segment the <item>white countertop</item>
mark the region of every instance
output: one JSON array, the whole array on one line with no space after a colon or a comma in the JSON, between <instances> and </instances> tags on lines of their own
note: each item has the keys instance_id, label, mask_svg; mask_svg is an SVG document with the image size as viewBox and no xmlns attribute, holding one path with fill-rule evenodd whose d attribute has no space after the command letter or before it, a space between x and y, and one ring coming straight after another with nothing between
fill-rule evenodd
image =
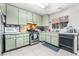
<instances>
[{"instance_id":1,"label":"white countertop","mask_svg":"<svg viewBox=\"0 0 79 59\"><path fill-rule=\"evenodd\" d=\"M42 31L45 33L54 33L63 34L74 35L78 35L79 33L69 33L57 32L50 32Z\"/></svg>"},{"instance_id":2,"label":"white countertop","mask_svg":"<svg viewBox=\"0 0 79 59\"><path fill-rule=\"evenodd\" d=\"M10 34L20 34L29 33L27 32L13 32L9 33L3 33L7 35Z\"/></svg>"},{"instance_id":3,"label":"white countertop","mask_svg":"<svg viewBox=\"0 0 79 59\"><path fill-rule=\"evenodd\" d=\"M78 35L79 33L60 33L58 34L63 34L74 35Z\"/></svg>"}]
</instances>

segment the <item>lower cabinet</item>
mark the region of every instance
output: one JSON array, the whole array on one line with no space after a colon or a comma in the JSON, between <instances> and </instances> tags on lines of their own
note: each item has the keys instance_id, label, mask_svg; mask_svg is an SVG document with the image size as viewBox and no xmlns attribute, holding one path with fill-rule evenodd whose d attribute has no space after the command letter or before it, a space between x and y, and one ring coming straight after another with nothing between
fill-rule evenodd
<instances>
[{"instance_id":1,"label":"lower cabinet","mask_svg":"<svg viewBox=\"0 0 79 59\"><path fill-rule=\"evenodd\" d=\"M42 32L41 34L40 32L39 39L40 41L44 41L50 44L57 46L59 46L59 37L58 33L54 33L46 32Z\"/></svg>"},{"instance_id":2,"label":"lower cabinet","mask_svg":"<svg viewBox=\"0 0 79 59\"><path fill-rule=\"evenodd\" d=\"M13 37L11 37L11 34L9 38L6 34L5 46L6 51L9 50L16 48L15 47L15 36Z\"/></svg>"},{"instance_id":3,"label":"lower cabinet","mask_svg":"<svg viewBox=\"0 0 79 59\"><path fill-rule=\"evenodd\" d=\"M56 45L54 46L59 46L59 38L55 37L54 36L51 40L51 44Z\"/></svg>"},{"instance_id":4,"label":"lower cabinet","mask_svg":"<svg viewBox=\"0 0 79 59\"><path fill-rule=\"evenodd\" d=\"M20 47L23 46L23 37L17 37L16 40L16 47Z\"/></svg>"},{"instance_id":5,"label":"lower cabinet","mask_svg":"<svg viewBox=\"0 0 79 59\"><path fill-rule=\"evenodd\" d=\"M23 42L24 40L23 45L28 45L29 43L29 38L24 37Z\"/></svg>"},{"instance_id":6,"label":"lower cabinet","mask_svg":"<svg viewBox=\"0 0 79 59\"><path fill-rule=\"evenodd\" d=\"M39 40L41 41L45 41L45 33L41 32L39 34Z\"/></svg>"},{"instance_id":7,"label":"lower cabinet","mask_svg":"<svg viewBox=\"0 0 79 59\"><path fill-rule=\"evenodd\" d=\"M53 33L50 34L51 38L51 42L50 43L56 46L59 46L59 37L58 33L54 33L52 34Z\"/></svg>"},{"instance_id":8,"label":"lower cabinet","mask_svg":"<svg viewBox=\"0 0 79 59\"><path fill-rule=\"evenodd\" d=\"M51 41L50 42L51 38L50 40L50 34L49 33L47 34L46 32L45 42L50 43Z\"/></svg>"},{"instance_id":9,"label":"lower cabinet","mask_svg":"<svg viewBox=\"0 0 79 59\"><path fill-rule=\"evenodd\" d=\"M5 51L6 51L20 47L25 46L23 45L28 45L29 43L29 34L24 34L26 33L22 34L15 34L9 35L11 34L5 35Z\"/></svg>"}]
</instances>

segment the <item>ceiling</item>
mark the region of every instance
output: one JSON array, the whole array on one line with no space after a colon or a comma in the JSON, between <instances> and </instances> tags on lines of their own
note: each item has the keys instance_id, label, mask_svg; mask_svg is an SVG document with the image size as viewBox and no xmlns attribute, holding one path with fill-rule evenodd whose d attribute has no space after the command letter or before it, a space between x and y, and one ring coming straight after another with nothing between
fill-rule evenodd
<instances>
[{"instance_id":1,"label":"ceiling","mask_svg":"<svg viewBox=\"0 0 79 59\"><path fill-rule=\"evenodd\" d=\"M42 8L34 3L8 3L10 4L20 8L25 9L29 11L30 11L40 14L40 15L51 14L61 11L64 9L67 9L73 6L74 5L76 5L76 3L48 3L48 7L46 8Z\"/></svg>"}]
</instances>

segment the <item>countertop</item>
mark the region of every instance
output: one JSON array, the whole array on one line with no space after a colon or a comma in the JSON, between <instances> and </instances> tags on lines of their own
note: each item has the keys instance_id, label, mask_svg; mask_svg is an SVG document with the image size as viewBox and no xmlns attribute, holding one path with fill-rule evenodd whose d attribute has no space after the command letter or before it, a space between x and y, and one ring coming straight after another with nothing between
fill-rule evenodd
<instances>
[{"instance_id":1,"label":"countertop","mask_svg":"<svg viewBox=\"0 0 79 59\"><path fill-rule=\"evenodd\" d=\"M55 33L62 34L73 35L78 35L79 33L67 33L55 32L49 32L43 31L43 33ZM26 33L29 34L29 32L16 32L12 33L4 33L5 35L12 34L22 34ZM39 33L40 33L40 32L39 31Z\"/></svg>"},{"instance_id":2,"label":"countertop","mask_svg":"<svg viewBox=\"0 0 79 59\"><path fill-rule=\"evenodd\" d=\"M79 33L69 33L57 32L50 32L42 31L45 33L55 33L62 34L73 35L78 35Z\"/></svg>"},{"instance_id":3,"label":"countertop","mask_svg":"<svg viewBox=\"0 0 79 59\"><path fill-rule=\"evenodd\" d=\"M30 34L27 32L16 32L12 33L4 33L5 35L14 34L27 34L25 33Z\"/></svg>"},{"instance_id":4,"label":"countertop","mask_svg":"<svg viewBox=\"0 0 79 59\"><path fill-rule=\"evenodd\" d=\"M58 34L62 34L73 35L78 35L79 33L60 33Z\"/></svg>"}]
</instances>

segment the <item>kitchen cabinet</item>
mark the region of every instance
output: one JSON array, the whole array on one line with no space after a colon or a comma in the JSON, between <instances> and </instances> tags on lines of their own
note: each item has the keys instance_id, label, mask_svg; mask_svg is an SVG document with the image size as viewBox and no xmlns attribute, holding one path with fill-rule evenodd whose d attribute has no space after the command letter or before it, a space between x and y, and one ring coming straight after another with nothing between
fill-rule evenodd
<instances>
[{"instance_id":1,"label":"kitchen cabinet","mask_svg":"<svg viewBox=\"0 0 79 59\"><path fill-rule=\"evenodd\" d=\"M42 19L40 15L38 15L37 18L38 21L37 22L38 26L41 26L42 24Z\"/></svg>"},{"instance_id":2,"label":"kitchen cabinet","mask_svg":"<svg viewBox=\"0 0 79 59\"><path fill-rule=\"evenodd\" d=\"M0 9L2 12L2 13L6 15L6 4L2 3L0 3Z\"/></svg>"},{"instance_id":3,"label":"kitchen cabinet","mask_svg":"<svg viewBox=\"0 0 79 59\"><path fill-rule=\"evenodd\" d=\"M30 22L34 22L32 20L32 13L27 11L26 12L26 23Z\"/></svg>"},{"instance_id":4,"label":"kitchen cabinet","mask_svg":"<svg viewBox=\"0 0 79 59\"><path fill-rule=\"evenodd\" d=\"M41 41L45 41L45 32L40 32L39 35L39 40Z\"/></svg>"},{"instance_id":5,"label":"kitchen cabinet","mask_svg":"<svg viewBox=\"0 0 79 59\"><path fill-rule=\"evenodd\" d=\"M38 21L37 19L37 15L35 14L33 14L33 21L36 25Z\"/></svg>"},{"instance_id":6,"label":"kitchen cabinet","mask_svg":"<svg viewBox=\"0 0 79 59\"><path fill-rule=\"evenodd\" d=\"M10 5L7 5L7 16L6 23L9 24L18 24L18 8L15 7Z\"/></svg>"},{"instance_id":7,"label":"kitchen cabinet","mask_svg":"<svg viewBox=\"0 0 79 59\"><path fill-rule=\"evenodd\" d=\"M50 43L56 46L59 46L59 37L58 33L54 33L52 34L51 32L51 42Z\"/></svg>"},{"instance_id":8,"label":"kitchen cabinet","mask_svg":"<svg viewBox=\"0 0 79 59\"><path fill-rule=\"evenodd\" d=\"M21 9L19 9L19 24L21 25L25 25L26 23L26 11Z\"/></svg>"},{"instance_id":9,"label":"kitchen cabinet","mask_svg":"<svg viewBox=\"0 0 79 59\"><path fill-rule=\"evenodd\" d=\"M51 42L50 39L51 41L50 37L50 33L46 33L45 37L46 35L45 40L45 42L50 43Z\"/></svg>"},{"instance_id":10,"label":"kitchen cabinet","mask_svg":"<svg viewBox=\"0 0 79 59\"><path fill-rule=\"evenodd\" d=\"M24 34L23 37L23 43L24 45L28 45L29 43L29 34Z\"/></svg>"},{"instance_id":11,"label":"kitchen cabinet","mask_svg":"<svg viewBox=\"0 0 79 59\"><path fill-rule=\"evenodd\" d=\"M15 36L13 35L6 35L5 39L6 37L5 41L5 45L6 47L5 46L6 51L9 50L16 48L15 47Z\"/></svg>"},{"instance_id":12,"label":"kitchen cabinet","mask_svg":"<svg viewBox=\"0 0 79 59\"><path fill-rule=\"evenodd\" d=\"M23 46L23 35L21 34L17 35L16 36L16 47L19 47Z\"/></svg>"},{"instance_id":13,"label":"kitchen cabinet","mask_svg":"<svg viewBox=\"0 0 79 59\"><path fill-rule=\"evenodd\" d=\"M41 16L37 14L33 14L33 22L39 26L41 26L42 21Z\"/></svg>"},{"instance_id":14,"label":"kitchen cabinet","mask_svg":"<svg viewBox=\"0 0 79 59\"><path fill-rule=\"evenodd\" d=\"M42 21L42 26L49 26L49 16L48 15L44 15Z\"/></svg>"},{"instance_id":15,"label":"kitchen cabinet","mask_svg":"<svg viewBox=\"0 0 79 59\"><path fill-rule=\"evenodd\" d=\"M5 34L5 51L6 51L17 48L24 46L29 44L29 33L15 33L11 34Z\"/></svg>"},{"instance_id":16,"label":"kitchen cabinet","mask_svg":"<svg viewBox=\"0 0 79 59\"><path fill-rule=\"evenodd\" d=\"M39 40L42 41L43 41L56 46L59 46L59 34L57 33L43 32L40 32L39 36Z\"/></svg>"},{"instance_id":17,"label":"kitchen cabinet","mask_svg":"<svg viewBox=\"0 0 79 59\"><path fill-rule=\"evenodd\" d=\"M0 35L0 56L2 52L2 35Z\"/></svg>"}]
</instances>

